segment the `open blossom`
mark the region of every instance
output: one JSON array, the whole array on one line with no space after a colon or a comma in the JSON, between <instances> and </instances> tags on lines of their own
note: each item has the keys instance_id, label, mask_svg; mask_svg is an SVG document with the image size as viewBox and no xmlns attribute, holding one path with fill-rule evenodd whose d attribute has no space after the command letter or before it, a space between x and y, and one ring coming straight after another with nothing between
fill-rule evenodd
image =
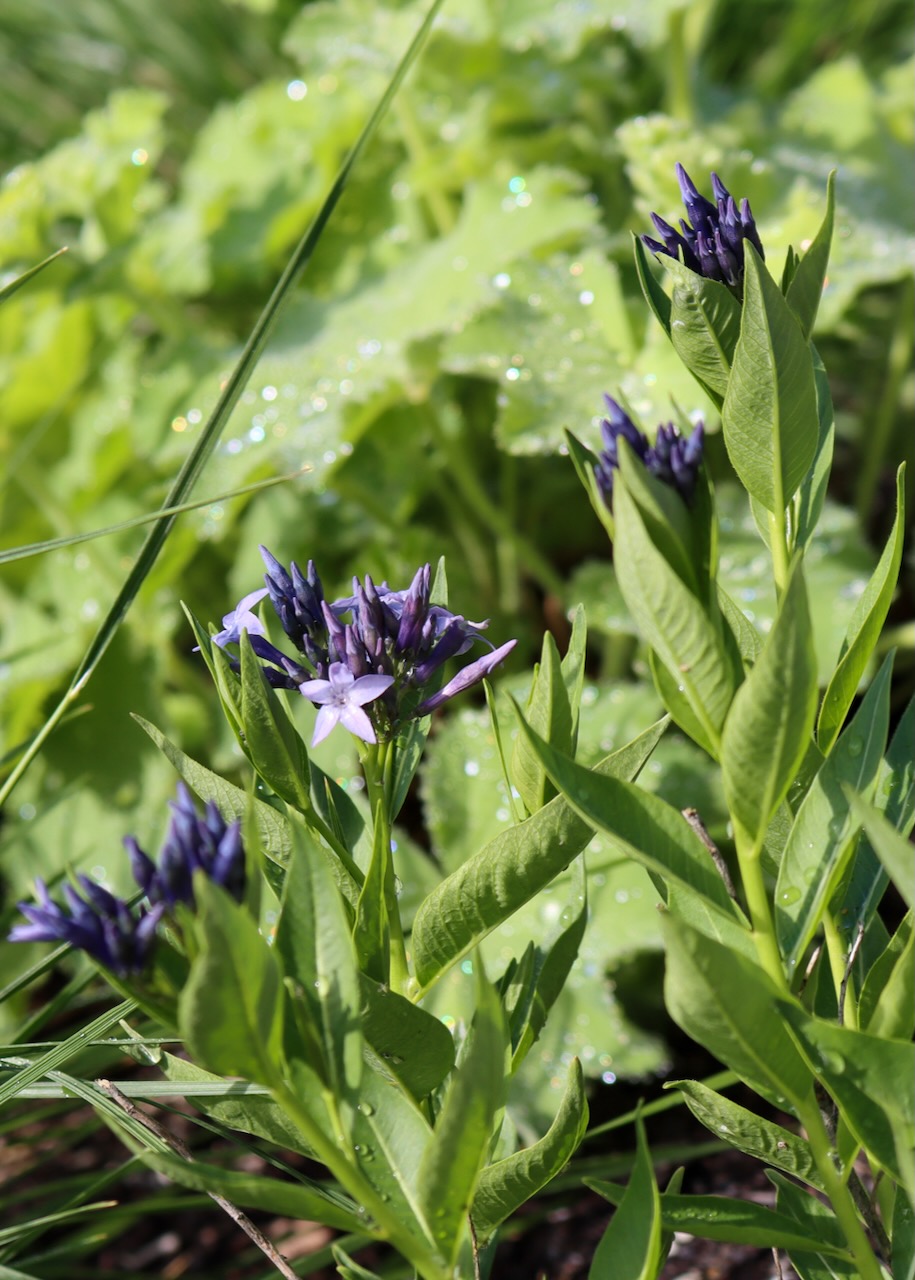
<instances>
[{"instance_id":1,"label":"open blossom","mask_svg":"<svg viewBox=\"0 0 915 1280\"><path fill-rule=\"evenodd\" d=\"M139 846L133 836L124 839L134 877L147 900L135 913L124 901L82 873L76 877L82 893L65 883L63 890L66 908L52 900L42 879L36 881L38 901L17 904L27 922L15 925L8 940L27 942L45 941L66 943L86 953L119 977L139 973L146 966L159 922L179 901L194 906L193 873L198 869L240 901L245 887L245 858L238 821L228 824L211 801L201 818L189 790L179 782L170 825L157 865Z\"/></svg>"},{"instance_id":2,"label":"open blossom","mask_svg":"<svg viewBox=\"0 0 915 1280\"><path fill-rule=\"evenodd\" d=\"M266 587L247 594L232 611L222 617L223 630L213 637L214 643L221 645L231 642L239 643L241 631L245 630L250 636L266 634L264 625L252 611L255 604L269 594Z\"/></svg>"},{"instance_id":3,"label":"open blossom","mask_svg":"<svg viewBox=\"0 0 915 1280\"><path fill-rule=\"evenodd\" d=\"M338 722L368 743L390 736L400 722L428 714L450 698L484 679L506 658L516 643L513 639L496 650L482 634L489 623L471 621L431 601L431 566L419 567L409 588L399 590L369 578L353 580L353 594L328 603L314 564L309 561L305 573L293 562L288 570L263 546L266 589L285 634L298 652L293 659L270 642L261 628L254 634L247 628L253 651L262 660L267 678L274 687L296 689L320 707L313 741L320 742ZM479 640L492 650L464 668L442 688L436 688L445 662L464 654ZM224 620L224 628L213 640L222 647L239 641L232 628L258 593L251 593Z\"/></svg>"},{"instance_id":4,"label":"open blossom","mask_svg":"<svg viewBox=\"0 0 915 1280\"><path fill-rule=\"evenodd\" d=\"M698 423L689 437L683 437L673 424L659 425L654 444L637 428L623 408L610 396L604 395L610 415L600 423L605 448L598 456L594 474L607 507L612 507L614 473L618 468L618 441L622 438L628 443L650 473L677 490L687 503L692 499L702 459L704 436L703 423Z\"/></svg>"},{"instance_id":5,"label":"open blossom","mask_svg":"<svg viewBox=\"0 0 915 1280\"><path fill-rule=\"evenodd\" d=\"M749 240L761 258L765 256L748 200L741 200L739 207L716 173L710 174L715 203L709 200L699 192L682 165L677 164L676 171L684 205L690 221L679 219L679 231L654 212L650 215L660 240L647 236L642 237L644 243L652 252L680 260L689 269L708 279L718 281L738 292L742 286L745 253L744 241Z\"/></svg>"},{"instance_id":6,"label":"open blossom","mask_svg":"<svg viewBox=\"0 0 915 1280\"><path fill-rule=\"evenodd\" d=\"M343 663L331 663L327 680L316 679L304 682L299 687L299 692L320 707L316 721L312 747L325 739L338 722L368 743L374 744L377 740L371 720L362 707L381 696L394 682L391 676L362 676L357 679Z\"/></svg>"}]
</instances>

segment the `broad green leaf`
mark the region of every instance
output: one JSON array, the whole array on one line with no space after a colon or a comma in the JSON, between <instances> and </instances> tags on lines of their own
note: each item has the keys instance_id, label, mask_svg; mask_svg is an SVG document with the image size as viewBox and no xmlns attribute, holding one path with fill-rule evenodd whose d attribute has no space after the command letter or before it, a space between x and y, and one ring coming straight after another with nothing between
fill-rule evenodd
<instances>
[{"instance_id":1,"label":"broad green leaf","mask_svg":"<svg viewBox=\"0 0 915 1280\"><path fill-rule=\"evenodd\" d=\"M285 801L303 813L311 810L309 760L305 745L275 691L268 683L262 666L253 651L248 636L244 631L240 645L241 667L241 711L246 753L260 777Z\"/></svg>"},{"instance_id":2,"label":"broad green leaf","mask_svg":"<svg viewBox=\"0 0 915 1280\"><path fill-rule=\"evenodd\" d=\"M851 809L851 817L862 826L867 835L874 850L906 904L912 910L915 904L915 846L898 832L878 810L847 788L846 797Z\"/></svg>"},{"instance_id":3,"label":"broad green leaf","mask_svg":"<svg viewBox=\"0 0 915 1280\"><path fill-rule=\"evenodd\" d=\"M809 544L815 532L823 533L818 528L826 501L833 456L835 435L835 418L828 375L821 358L815 347L811 346L817 407L818 432L815 456L796 498L796 547L804 547Z\"/></svg>"},{"instance_id":4,"label":"broad green leaf","mask_svg":"<svg viewBox=\"0 0 915 1280\"><path fill-rule=\"evenodd\" d=\"M676 260L665 255L658 258L673 280L670 310L670 339L675 350L686 367L703 387L712 392L720 405L727 391L730 372L741 328L741 305L731 291L723 284L698 275Z\"/></svg>"},{"instance_id":5,"label":"broad green leaf","mask_svg":"<svg viewBox=\"0 0 915 1280\"><path fill-rule=\"evenodd\" d=\"M861 991L858 1009L860 1028L875 1036L904 1040L911 1039L915 1026L915 930L913 926L913 914L909 910L882 954L870 967Z\"/></svg>"},{"instance_id":6,"label":"broad green leaf","mask_svg":"<svg viewBox=\"0 0 915 1280\"><path fill-rule=\"evenodd\" d=\"M385 986L380 985L363 975L361 982L362 998L361 1021L364 1037L389 1071L417 1100L422 1100L443 1081L454 1064L454 1042L449 1031L439 1019Z\"/></svg>"},{"instance_id":7,"label":"broad green leaf","mask_svg":"<svg viewBox=\"0 0 915 1280\"><path fill-rule=\"evenodd\" d=\"M223 890L198 873L194 887L200 911L197 927L200 951L192 964L190 976L179 1001L179 1019L182 1035L194 1058L209 1070L221 1075L238 1075L272 1087L281 1073L282 1013L283 1009L281 973L276 955L249 914Z\"/></svg>"},{"instance_id":8,"label":"broad green leaf","mask_svg":"<svg viewBox=\"0 0 915 1280\"><path fill-rule=\"evenodd\" d=\"M712 1240L756 1246L760 1248L808 1249L815 1248L826 1255L850 1258L837 1223L832 1231L826 1228L827 1219L817 1224L818 1234L813 1230L806 1231L791 1217L766 1208L754 1202L709 1195L669 1195L665 1193L660 1196L660 1216L664 1230L684 1233ZM621 1203L622 1189L613 1184L586 1177L586 1184L613 1203ZM608 1280L614 1273L606 1272Z\"/></svg>"},{"instance_id":9,"label":"broad green leaf","mask_svg":"<svg viewBox=\"0 0 915 1280\"><path fill-rule=\"evenodd\" d=\"M684 1031L739 1074L743 1081L767 1096L774 1094L785 1099L783 1106L797 1107L808 1099L813 1079L799 1054L776 1007L777 987L758 965L668 916L662 920L668 948L664 998L671 1016Z\"/></svg>"},{"instance_id":10,"label":"broad green leaf","mask_svg":"<svg viewBox=\"0 0 915 1280\"><path fill-rule=\"evenodd\" d=\"M716 746L734 691L734 675L720 635L697 598L653 544L638 507L629 495L626 477L631 462L627 450L622 447L620 476L614 487L615 541L615 570L622 594L644 640L655 650L684 694L710 742Z\"/></svg>"},{"instance_id":11,"label":"broad green leaf","mask_svg":"<svg viewBox=\"0 0 915 1280\"><path fill-rule=\"evenodd\" d=\"M798 259L785 295L786 301L798 320L803 336L809 340L812 334L825 282L833 232L835 204L835 169L828 176L826 198L827 206L822 225L806 252Z\"/></svg>"},{"instance_id":12,"label":"broad green leaf","mask_svg":"<svg viewBox=\"0 0 915 1280\"><path fill-rule=\"evenodd\" d=\"M889 714L889 698L892 654L883 665L852 720L821 767L798 810L781 860L775 894L775 924L780 946L789 965L796 964L814 934L853 850L858 827L851 814L844 786L869 796L886 746Z\"/></svg>"},{"instance_id":13,"label":"broad green leaf","mask_svg":"<svg viewBox=\"0 0 915 1280\"><path fill-rule=\"evenodd\" d=\"M744 300L740 332L722 412L724 438L732 464L749 493L770 512L783 511L799 487L815 457L818 435L818 413L811 351L797 321L753 247L747 244L745 258Z\"/></svg>"},{"instance_id":14,"label":"broad green leaf","mask_svg":"<svg viewBox=\"0 0 915 1280\"><path fill-rule=\"evenodd\" d=\"M717 584L717 593L719 606L724 619L731 628L745 667L753 666L761 651L763 644L763 638L747 616L720 584Z\"/></svg>"},{"instance_id":15,"label":"broad green leaf","mask_svg":"<svg viewBox=\"0 0 915 1280\"><path fill-rule=\"evenodd\" d=\"M553 1123L545 1136L530 1146L484 1168L480 1176L471 1210L471 1216L478 1239L484 1243L498 1226L561 1172L579 1145L587 1127L588 1111L581 1066L577 1058L570 1064L567 1086Z\"/></svg>"},{"instance_id":16,"label":"broad green leaf","mask_svg":"<svg viewBox=\"0 0 915 1280\"><path fill-rule=\"evenodd\" d=\"M698 1081L670 1081L664 1088L675 1088L681 1092L690 1110L709 1130L732 1146L766 1163L791 1174L816 1188L821 1188L821 1181L812 1152L807 1141L779 1125L763 1118L729 1100Z\"/></svg>"},{"instance_id":17,"label":"broad green leaf","mask_svg":"<svg viewBox=\"0 0 915 1280\"><path fill-rule=\"evenodd\" d=\"M793 565L775 623L756 662L734 698L724 726L721 754L725 792L734 819L747 834L753 846L759 846L772 818L787 793L805 753L814 724L817 697L816 662L802 566L799 558Z\"/></svg>"},{"instance_id":18,"label":"broad green leaf","mask_svg":"<svg viewBox=\"0 0 915 1280\"><path fill-rule=\"evenodd\" d=\"M816 1236L822 1219L828 1231L835 1231L836 1217L830 1206L776 1172L767 1171L767 1177L777 1187L776 1210L794 1219ZM855 1262L818 1254L807 1253L793 1248L789 1258L800 1280L860 1280L860 1272Z\"/></svg>"},{"instance_id":19,"label":"broad green leaf","mask_svg":"<svg viewBox=\"0 0 915 1280\"><path fill-rule=\"evenodd\" d=\"M596 1250L587 1280L656 1280L666 1256L662 1234L661 1202L642 1122L640 1117L636 1122L637 1150L632 1175L616 1211ZM589 1183L595 1190L602 1190L599 1184Z\"/></svg>"},{"instance_id":20,"label":"broad green leaf","mask_svg":"<svg viewBox=\"0 0 915 1280\"><path fill-rule=\"evenodd\" d=\"M719 760L720 746L714 742L702 721L698 718L684 692L682 684L671 674L664 662L654 649L648 649L649 668L653 679L655 689L663 705L676 725L714 760Z\"/></svg>"},{"instance_id":21,"label":"broad green leaf","mask_svg":"<svg viewBox=\"0 0 915 1280\"><path fill-rule=\"evenodd\" d=\"M411 938L416 978L427 989L443 971L467 954L476 944L561 872L588 843L594 832L559 795L524 822L501 832L480 852L456 869L423 901L415 918ZM667 720L660 721L595 767L599 771L627 778L636 777L666 728Z\"/></svg>"},{"instance_id":22,"label":"broad green leaf","mask_svg":"<svg viewBox=\"0 0 915 1280\"><path fill-rule=\"evenodd\" d=\"M824 754L828 754L839 733L877 643L895 591L903 550L905 487L903 464L897 472L897 507L894 525L874 574L855 608L835 671L825 692L817 723L817 742Z\"/></svg>"},{"instance_id":23,"label":"broad green leaf","mask_svg":"<svg viewBox=\"0 0 915 1280\"><path fill-rule=\"evenodd\" d=\"M195 1094L192 1103L207 1115L231 1128L263 1138L278 1148L297 1151L306 1156L313 1156L313 1151L302 1135L283 1110L268 1095L254 1096L247 1093L233 1096L232 1082L227 1083L224 1078L207 1071L191 1062L164 1052L160 1067L167 1079L178 1082L212 1082L226 1091L217 1096L203 1097Z\"/></svg>"},{"instance_id":24,"label":"broad green leaf","mask_svg":"<svg viewBox=\"0 0 915 1280\"><path fill-rule=\"evenodd\" d=\"M841 1116L859 1144L898 1182L902 1183L911 1196L915 1188L915 1098L911 1087L915 1075L915 1044L887 1039L813 1018L793 1002L780 1001L779 1006L805 1056L839 1106Z\"/></svg>"},{"instance_id":25,"label":"broad green leaf","mask_svg":"<svg viewBox=\"0 0 915 1280\"><path fill-rule=\"evenodd\" d=\"M494 1119L504 1102L506 1034L501 1006L494 988L487 981L479 963L477 967L477 1007L470 1035L470 1044L452 1078L431 1141L421 1161L417 1177L420 1200L427 1221L431 1224L436 1246L450 1262L456 1258L467 1228L467 1218L492 1140Z\"/></svg>"},{"instance_id":26,"label":"broad green leaf","mask_svg":"<svg viewBox=\"0 0 915 1280\"><path fill-rule=\"evenodd\" d=\"M753 961L757 960L757 953L748 922L739 907L733 905L727 912L696 890L686 887L682 882L672 881L667 886L667 908L671 914L688 926Z\"/></svg>"},{"instance_id":27,"label":"broad green leaf","mask_svg":"<svg viewBox=\"0 0 915 1280\"><path fill-rule=\"evenodd\" d=\"M633 234L633 248L637 273L644 297L655 317L669 338L671 337L671 300L657 280L649 265L647 254L640 236Z\"/></svg>"},{"instance_id":28,"label":"broad green leaf","mask_svg":"<svg viewBox=\"0 0 915 1280\"><path fill-rule=\"evenodd\" d=\"M564 752L572 751L572 713L556 644L549 631L544 636L540 663L536 670L526 710L527 717L537 730ZM541 762L524 737L520 735L515 740L511 766L511 777L530 815L542 808L555 794Z\"/></svg>"},{"instance_id":29,"label":"broad green leaf","mask_svg":"<svg viewBox=\"0 0 915 1280\"><path fill-rule=\"evenodd\" d=\"M542 760L549 774L571 806L591 827L606 834L632 857L656 875L677 881L698 892L726 913L733 914L733 906L726 889L703 845L678 811L657 796L611 775L590 770L561 755L547 744L522 720L521 728Z\"/></svg>"},{"instance_id":30,"label":"broad green leaf","mask_svg":"<svg viewBox=\"0 0 915 1280\"><path fill-rule=\"evenodd\" d=\"M292 998L307 1026L312 1029L322 1047L327 1080L338 1099L347 1098L357 1091L362 1071L362 1036L359 1020L362 1001L356 957L350 931L350 923L325 859L315 856L304 840L297 840L287 871L274 945L292 989Z\"/></svg>"}]
</instances>

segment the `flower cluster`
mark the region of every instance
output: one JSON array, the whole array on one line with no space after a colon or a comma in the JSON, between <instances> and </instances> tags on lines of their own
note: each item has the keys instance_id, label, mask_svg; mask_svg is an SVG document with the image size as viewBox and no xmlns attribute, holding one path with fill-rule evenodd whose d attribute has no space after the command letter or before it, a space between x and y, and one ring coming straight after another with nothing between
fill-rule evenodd
<instances>
[{"instance_id":1,"label":"flower cluster","mask_svg":"<svg viewBox=\"0 0 915 1280\"><path fill-rule=\"evenodd\" d=\"M245 888L245 856L238 822L227 824L213 802L207 805L204 817L200 818L188 789L179 783L170 826L157 864L142 851L133 837L124 838L134 877L147 899L135 916L125 902L83 874L76 875L83 897L68 883L63 890L68 910L52 900L42 879L37 880L38 903L19 902L18 906L28 923L16 925L9 935L9 941L46 941L66 943L85 952L113 973L123 977L141 972L145 967L160 919L180 901L194 906L193 872L199 870L240 900Z\"/></svg>"},{"instance_id":2,"label":"flower cluster","mask_svg":"<svg viewBox=\"0 0 915 1280\"><path fill-rule=\"evenodd\" d=\"M676 490L688 504L692 498L702 460L704 436L704 426L700 421L689 436L684 438L673 424L660 424L653 446L645 435L639 431L623 408L610 395L604 395L610 417L602 420L601 427L605 448L598 456L594 474L607 507L612 507L614 473L618 468L618 440L624 438L650 473Z\"/></svg>"},{"instance_id":3,"label":"flower cluster","mask_svg":"<svg viewBox=\"0 0 915 1280\"><path fill-rule=\"evenodd\" d=\"M366 577L363 584L354 578L352 595L328 603L312 561L304 574L293 561L288 571L265 547L260 548L266 567L265 588L247 595L233 612L223 617L223 630L212 638L221 647L237 643L246 630L253 649L265 664L266 677L274 687L296 689L320 708L312 745L321 741L338 722L369 744L389 735L400 722L426 715L458 693L487 677L515 646L514 639L475 660L438 691L433 686L445 662L468 651L477 639L487 643L482 633L488 622L472 622L430 601L431 570L428 564L418 569L408 590L397 590ZM293 661L267 639L263 625L250 609L268 594L285 633L301 657Z\"/></svg>"},{"instance_id":4,"label":"flower cluster","mask_svg":"<svg viewBox=\"0 0 915 1280\"><path fill-rule=\"evenodd\" d=\"M680 260L687 268L708 279L717 281L737 290L741 288L744 272L744 241L749 239L761 258L765 256L748 200L743 198L739 207L716 173L710 175L715 202L710 201L699 192L682 165L677 164L676 171L682 197L690 222L681 219L679 231L655 213L650 214L653 224L660 237L660 242L647 235L641 238L652 252Z\"/></svg>"}]
</instances>

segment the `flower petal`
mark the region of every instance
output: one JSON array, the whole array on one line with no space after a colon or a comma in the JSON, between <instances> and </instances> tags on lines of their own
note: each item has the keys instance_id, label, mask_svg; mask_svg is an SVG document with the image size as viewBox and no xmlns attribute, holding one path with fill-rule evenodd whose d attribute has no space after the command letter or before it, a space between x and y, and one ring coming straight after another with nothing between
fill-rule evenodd
<instances>
[{"instance_id":1,"label":"flower petal","mask_svg":"<svg viewBox=\"0 0 915 1280\"><path fill-rule=\"evenodd\" d=\"M348 705L341 708L339 712L339 720L349 731L368 743L375 744L377 740L373 726L368 716L359 706Z\"/></svg>"},{"instance_id":2,"label":"flower petal","mask_svg":"<svg viewBox=\"0 0 915 1280\"><path fill-rule=\"evenodd\" d=\"M341 708L338 703L321 707L316 718L315 727L311 745L315 747L326 738L341 718Z\"/></svg>"},{"instance_id":3,"label":"flower petal","mask_svg":"<svg viewBox=\"0 0 915 1280\"><path fill-rule=\"evenodd\" d=\"M394 684L394 677L383 675L369 675L358 678L347 695L347 705L360 707L365 704L378 698Z\"/></svg>"}]
</instances>

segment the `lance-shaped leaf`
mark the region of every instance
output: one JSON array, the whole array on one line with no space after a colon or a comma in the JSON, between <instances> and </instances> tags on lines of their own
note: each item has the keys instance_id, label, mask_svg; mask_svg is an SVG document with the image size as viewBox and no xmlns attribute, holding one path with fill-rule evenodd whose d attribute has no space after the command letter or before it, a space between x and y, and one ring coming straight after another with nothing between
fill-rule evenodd
<instances>
[{"instance_id":1,"label":"lance-shaped leaf","mask_svg":"<svg viewBox=\"0 0 915 1280\"><path fill-rule=\"evenodd\" d=\"M246 631L242 631L240 643L242 694L241 705L245 750L259 776L285 801L303 813L312 808L309 791L310 775L309 762L305 745L282 705L277 694L267 681L261 664L253 651Z\"/></svg>"},{"instance_id":2,"label":"lance-shaped leaf","mask_svg":"<svg viewBox=\"0 0 915 1280\"><path fill-rule=\"evenodd\" d=\"M889 697L893 655L889 655L853 719L818 772L797 813L781 860L775 894L776 930L782 951L790 965L797 962L813 935L853 851L857 830L843 786L865 795L871 794L886 744L889 718Z\"/></svg>"},{"instance_id":3,"label":"lance-shaped leaf","mask_svg":"<svg viewBox=\"0 0 915 1280\"><path fill-rule=\"evenodd\" d=\"M749 493L770 512L782 512L799 487L813 461L818 442L818 416L811 349L794 314L750 243L745 241L745 277L741 329L722 410L725 442L732 464Z\"/></svg>"},{"instance_id":4,"label":"lance-shaped leaf","mask_svg":"<svg viewBox=\"0 0 915 1280\"><path fill-rule=\"evenodd\" d=\"M893 827L881 813L848 788L845 794L851 809L851 818L862 825L874 850L906 904L911 910L915 905L915 846Z\"/></svg>"},{"instance_id":5,"label":"lance-shaped leaf","mask_svg":"<svg viewBox=\"0 0 915 1280\"><path fill-rule=\"evenodd\" d=\"M834 1231L836 1222L835 1215L830 1206L807 1192L777 1172L767 1170L766 1175L777 1188L776 1210L803 1225L808 1232L818 1235L821 1219L828 1231ZM800 1280L860 1280L860 1272L855 1262L821 1254L814 1254L795 1248L791 1250L791 1263Z\"/></svg>"},{"instance_id":6,"label":"lance-shaped leaf","mask_svg":"<svg viewBox=\"0 0 915 1280\"><path fill-rule=\"evenodd\" d=\"M197 927L199 950L179 1002L179 1021L183 1037L195 1059L210 1070L222 1075L237 1075L272 1086L280 1077L283 1009L281 972L276 955L245 908L202 875L196 876L194 888L200 911Z\"/></svg>"},{"instance_id":7,"label":"lance-shaped leaf","mask_svg":"<svg viewBox=\"0 0 915 1280\"><path fill-rule=\"evenodd\" d=\"M690 1110L709 1130L732 1146L768 1164L785 1171L817 1188L821 1188L821 1181L811 1149L805 1139L733 1102L697 1081L672 1081L664 1088L675 1088L681 1092Z\"/></svg>"},{"instance_id":8,"label":"lance-shaped leaf","mask_svg":"<svg viewBox=\"0 0 915 1280\"><path fill-rule=\"evenodd\" d=\"M360 971L379 984L388 983L390 976L390 933L385 888L391 869L390 829L380 817L375 823L372 854L358 902L352 932Z\"/></svg>"},{"instance_id":9,"label":"lance-shaped leaf","mask_svg":"<svg viewBox=\"0 0 915 1280\"><path fill-rule=\"evenodd\" d=\"M828 1256L852 1259L844 1244L841 1229L835 1218L819 1220L807 1230L792 1217L774 1211L754 1202L715 1196L665 1194L660 1196L660 1217L664 1230L678 1232L712 1240L736 1243L770 1249L814 1249ZM612 1183L586 1177L585 1182L612 1203L622 1203L623 1189ZM601 1273L600 1280L615 1280L615 1272Z\"/></svg>"},{"instance_id":10,"label":"lance-shaped leaf","mask_svg":"<svg viewBox=\"0 0 915 1280\"><path fill-rule=\"evenodd\" d=\"M833 457L835 433L835 418L828 375L819 353L811 346L817 407L818 431L816 450L813 462L798 492L796 503L796 546L801 548L807 545L816 530L826 498Z\"/></svg>"},{"instance_id":11,"label":"lance-shaped leaf","mask_svg":"<svg viewBox=\"0 0 915 1280\"><path fill-rule=\"evenodd\" d=\"M629 492L628 472L638 465L624 445L620 450L620 473L613 490L616 530L614 563L621 592L645 642L655 651L682 692L712 746L716 748L736 683L730 654L726 651L721 628L715 626L703 605L652 539L641 511Z\"/></svg>"},{"instance_id":12,"label":"lance-shaped leaf","mask_svg":"<svg viewBox=\"0 0 915 1280\"><path fill-rule=\"evenodd\" d=\"M813 330L826 276L833 232L835 203L835 170L829 174L827 185L827 207L822 224L806 252L798 259L786 292L786 301L798 320L803 336L809 340Z\"/></svg>"},{"instance_id":13,"label":"lance-shaped leaf","mask_svg":"<svg viewBox=\"0 0 915 1280\"><path fill-rule=\"evenodd\" d=\"M574 756L577 746L581 699L584 685L587 638L587 631L584 607L579 603L572 616L572 630L566 653L561 662L561 670L569 704L571 719L571 737L569 753Z\"/></svg>"},{"instance_id":14,"label":"lance-shaped leaf","mask_svg":"<svg viewBox=\"0 0 915 1280\"><path fill-rule=\"evenodd\" d=\"M633 235L633 245L635 264L640 284L645 298L652 312L667 335L671 337L671 300L657 280L649 265L648 257L640 236Z\"/></svg>"},{"instance_id":15,"label":"lance-shaped leaf","mask_svg":"<svg viewBox=\"0 0 915 1280\"><path fill-rule=\"evenodd\" d=\"M501 1223L555 1178L565 1166L581 1142L587 1126L588 1112L582 1070L577 1058L570 1064L567 1085L554 1121L543 1138L520 1151L483 1169L473 1201L471 1216L478 1239L482 1242L487 1240Z\"/></svg>"},{"instance_id":16,"label":"lance-shaped leaf","mask_svg":"<svg viewBox=\"0 0 915 1280\"><path fill-rule=\"evenodd\" d=\"M726 914L733 915L733 905L724 884L703 844L678 811L658 796L612 776L601 775L561 755L541 739L522 719L520 727L542 759L549 774L574 810L594 829L602 832L650 871L666 880L676 881L700 894Z\"/></svg>"},{"instance_id":17,"label":"lance-shaped leaf","mask_svg":"<svg viewBox=\"0 0 915 1280\"><path fill-rule=\"evenodd\" d=\"M667 915L662 920L667 947L665 1002L672 1017L685 1032L739 1074L743 1081L764 1095L784 1098L783 1105L796 1109L810 1098L812 1075L797 1050L775 1004L778 990L759 965Z\"/></svg>"},{"instance_id":18,"label":"lance-shaped leaf","mask_svg":"<svg viewBox=\"0 0 915 1280\"><path fill-rule=\"evenodd\" d=\"M727 390L729 377L741 326L741 306L734 294L723 284L703 277L685 267L681 262L666 255L659 255L659 261L673 279L670 316L670 339L675 350L687 369L720 406Z\"/></svg>"},{"instance_id":19,"label":"lance-shaped leaf","mask_svg":"<svg viewBox=\"0 0 915 1280\"><path fill-rule=\"evenodd\" d=\"M468 1229L468 1215L491 1144L495 1116L504 1103L507 1037L502 1008L495 990L487 980L477 960L477 1002L469 1046L451 1081L431 1141L422 1159L418 1175L420 1201L427 1221L431 1223L437 1248L450 1263L456 1258Z\"/></svg>"},{"instance_id":20,"label":"lance-shaped leaf","mask_svg":"<svg viewBox=\"0 0 915 1280\"><path fill-rule=\"evenodd\" d=\"M526 715L535 728L562 751L572 751L572 713L556 644L548 631L544 636L540 663L536 669L526 709ZM512 758L511 772L512 780L523 800L528 813L535 813L555 795L540 760L523 737L519 736L515 742Z\"/></svg>"},{"instance_id":21,"label":"lance-shaped leaf","mask_svg":"<svg viewBox=\"0 0 915 1280\"><path fill-rule=\"evenodd\" d=\"M785 797L807 749L816 714L817 666L802 566L799 559L794 562L773 627L752 670L734 697L724 728L721 756L724 786L730 812L755 846L761 842L771 819Z\"/></svg>"},{"instance_id":22,"label":"lance-shaped leaf","mask_svg":"<svg viewBox=\"0 0 915 1280\"><path fill-rule=\"evenodd\" d=\"M455 1063L454 1038L439 1019L387 987L376 983L363 975L361 981L362 998L361 1022L365 1039L390 1073L418 1100L422 1100L443 1082Z\"/></svg>"},{"instance_id":23,"label":"lance-shaped leaf","mask_svg":"<svg viewBox=\"0 0 915 1280\"><path fill-rule=\"evenodd\" d=\"M415 918L411 938L416 978L427 989L444 970L467 954L477 943L550 882L586 847L594 831L559 795L525 821L502 832L437 886L419 907ZM595 771L629 779L636 777L654 749L668 723L666 719L656 723L637 738L595 766Z\"/></svg>"},{"instance_id":24,"label":"lance-shaped leaf","mask_svg":"<svg viewBox=\"0 0 915 1280\"><path fill-rule=\"evenodd\" d=\"M779 1006L805 1056L839 1106L841 1116L858 1142L911 1196L915 1188L915 1098L911 1087L915 1076L915 1044L891 1040L816 1019L794 1002L780 1001Z\"/></svg>"},{"instance_id":25,"label":"lance-shaped leaf","mask_svg":"<svg viewBox=\"0 0 915 1280\"><path fill-rule=\"evenodd\" d=\"M817 726L817 742L824 754L828 754L839 733L877 643L895 591L902 556L904 532L904 465L897 471L897 510L894 525L882 555L866 589L856 604L840 654L839 661L824 695Z\"/></svg>"},{"instance_id":26,"label":"lance-shaped leaf","mask_svg":"<svg viewBox=\"0 0 915 1280\"><path fill-rule=\"evenodd\" d=\"M589 1272L589 1280L655 1280L663 1264L666 1252L662 1232L661 1202L641 1117L636 1121L637 1139L637 1154L631 1178L620 1200L614 1200L619 1206L597 1248ZM592 1188L602 1193L603 1184L589 1182Z\"/></svg>"},{"instance_id":27,"label":"lance-shaped leaf","mask_svg":"<svg viewBox=\"0 0 915 1280\"><path fill-rule=\"evenodd\" d=\"M275 950L281 959L298 1016L308 1029L307 1040L316 1039L322 1049L324 1076L339 1099L349 1097L357 1090L362 1071L363 1039L360 1026L361 992L355 952L350 932L350 923L325 859L314 856L304 841L298 840L287 871L279 920L276 931Z\"/></svg>"},{"instance_id":28,"label":"lance-shaped leaf","mask_svg":"<svg viewBox=\"0 0 915 1280\"><path fill-rule=\"evenodd\" d=\"M913 925L913 914L910 909L882 953L871 965L861 991L858 1010L860 1027L874 1035L903 1040L911 1039L915 1026L915 929Z\"/></svg>"}]
</instances>

